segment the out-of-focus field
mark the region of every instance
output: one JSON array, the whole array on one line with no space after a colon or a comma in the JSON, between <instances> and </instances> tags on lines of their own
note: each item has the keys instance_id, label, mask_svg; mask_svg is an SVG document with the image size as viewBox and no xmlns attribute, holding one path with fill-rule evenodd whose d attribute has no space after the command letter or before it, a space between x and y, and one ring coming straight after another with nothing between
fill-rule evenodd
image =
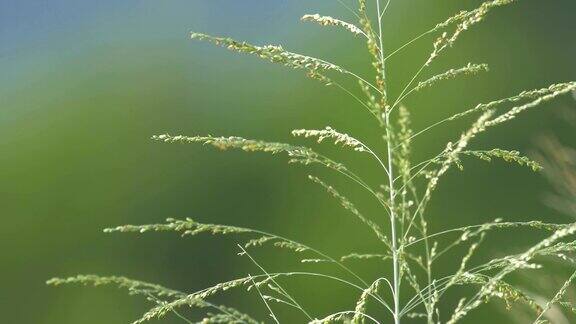
<instances>
[{"instance_id":1,"label":"out-of-focus field","mask_svg":"<svg viewBox=\"0 0 576 324\"><path fill-rule=\"evenodd\" d=\"M287 165L285 158L238 152L221 153L207 147L157 144L148 139L153 133L233 135L287 142L293 128L319 128L330 125L383 148L379 137L366 126L372 120L353 101L335 89L319 85L299 73L187 39L190 30L244 39L259 44L280 43L292 50L326 58L366 74L370 69L363 42L344 33L298 22L303 14L316 12L353 19L336 1L91 1L56 0L48 2L25 0L0 2L0 264L0 310L2 323L126 323L138 317L150 304L111 288L48 287L43 283L50 277L82 273L119 274L190 291L227 279L257 271L249 261L236 255L235 239L220 240L209 236L182 239L172 234L125 235L101 233L104 227L128 223L160 222L168 217L192 217L200 221L257 227L305 241L337 255L356 250L375 253L373 242L365 241L365 231L305 176L312 171L334 180L330 173ZM491 64L491 73L445 84L441 91L426 92L409 101L417 129L483 101L576 78L576 4L573 0L527 1L497 11L466 35L435 68L436 72L474 62ZM431 228L486 222L495 218L565 222L569 219L543 206L540 196L549 189L539 174L498 163L471 162L462 172L453 170L441 185L432 207ZM478 140L477 147L530 150L537 134L554 133L574 145L574 132L557 119L555 111L575 105L568 96L534 110ZM392 49L461 9L476 6L480 1L418 1L393 1L385 20L386 47ZM428 37L390 61L391 91L397 93L426 57L433 40ZM321 283L313 286L297 281L294 289L306 304L316 303L319 315L334 305L343 306L350 291ZM430 157L462 131L457 122L416 141L416 162ZM523 247L529 236L492 236L486 251L498 255ZM279 252L262 250L255 254L269 269L295 268L295 259ZM355 155L343 155L349 164L362 168L363 175L376 182L380 175ZM237 300L242 309L263 311L256 295L244 299L234 294L224 300ZM485 323L497 311L486 308L470 317L469 323ZM358 201L367 214L377 211L368 199ZM378 265L372 264L364 270L373 272ZM330 146L322 146L323 152L334 152ZM175 317L163 322L179 323ZM445 266L455 266L447 257Z\"/></svg>"}]
</instances>

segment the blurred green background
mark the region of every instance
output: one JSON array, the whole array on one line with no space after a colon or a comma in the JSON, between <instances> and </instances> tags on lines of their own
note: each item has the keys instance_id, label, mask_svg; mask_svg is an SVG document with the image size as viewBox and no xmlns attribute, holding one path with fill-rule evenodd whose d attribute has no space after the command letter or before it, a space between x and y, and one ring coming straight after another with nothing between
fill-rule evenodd
<instances>
[{"instance_id":1,"label":"blurred green background","mask_svg":"<svg viewBox=\"0 0 576 324\"><path fill-rule=\"evenodd\" d=\"M383 144L369 116L345 94L307 79L300 73L187 39L190 30L228 36L259 44L280 43L291 50L329 59L367 76L370 70L362 41L343 32L297 21L304 13L318 13L354 20L336 1L149 1L0 1L0 283L0 308L2 323L127 323L141 315L151 304L112 288L48 287L43 283L50 277L81 273L118 274L189 291L258 271L246 258L237 256L236 238L218 239L208 236L182 239L173 234L111 235L102 233L103 228L119 224L160 222L169 217L192 217L200 221L254 227L289 236L339 256L353 251L378 253L376 241L366 240L366 231L321 190L306 179L308 173L319 175L353 198L364 213L374 215L378 208L357 189L327 171L287 165L285 158L238 152L222 153L207 147L157 144L148 139L157 133L232 135L278 141L295 141L288 133L295 128L320 128L328 125L361 138L383 152ZM415 130L480 102L555 83L576 79L576 4L573 0L525 1L491 13L486 21L469 31L430 72L438 72L470 62L489 63L491 72L478 77L446 83L437 91L426 91L407 102L413 113ZM569 220L542 205L541 195L549 189L542 177L525 169L470 161L463 172L453 171L443 180L430 211L432 232L444 227L484 222L499 217L511 220L537 219L563 223ZM479 138L474 147L531 150L536 135L549 132L574 145L574 133L555 116L560 109L575 109L574 99L567 95ZM386 47L392 49L461 9L472 8L481 1L393 1L384 20ZM317 316L350 305L350 291L324 283L296 279L290 287ZM424 39L389 61L391 93L396 94L430 52L432 38ZM453 123L415 141L415 162L430 157L461 132L463 124ZM301 266L291 254L263 249L253 253L270 271L285 269L313 269L315 265ZM523 247L531 238L518 231L518 236L493 236L484 253L498 255ZM221 299L263 316L265 310L254 293L225 295ZM373 184L380 184L382 175L358 155L344 153L340 158L358 169ZM483 309L470 316L469 323L485 323L487 318L502 319L502 308ZM373 263L358 266L365 274L386 273L387 266ZM336 153L329 145L318 148L323 152ZM177 318L168 317L160 322L181 323ZM457 266L447 257L445 268ZM297 315L286 322L301 322Z\"/></svg>"}]
</instances>

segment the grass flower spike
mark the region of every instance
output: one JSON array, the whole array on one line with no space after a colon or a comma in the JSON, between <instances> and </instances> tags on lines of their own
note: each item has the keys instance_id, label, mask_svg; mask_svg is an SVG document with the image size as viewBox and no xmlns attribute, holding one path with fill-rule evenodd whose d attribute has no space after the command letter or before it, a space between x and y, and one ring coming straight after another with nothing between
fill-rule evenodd
<instances>
[{"instance_id":1,"label":"grass flower spike","mask_svg":"<svg viewBox=\"0 0 576 324\"><path fill-rule=\"evenodd\" d=\"M238 150L288 157L288 161L310 169L309 179L338 203L368 234L365 242L353 242L347 237L337 238L351 250L334 256L309 244L288 238L288 233L276 234L257 229L199 222L190 218L168 220L155 224L118 226L106 229L105 233L144 233L166 232L191 238L198 235L228 236L239 241L232 248L253 267L252 271L198 290L185 292L120 276L81 275L48 280L49 285L77 284L95 286L113 285L148 300L151 308L132 323L141 323L170 316L186 323L406 323L463 323L480 307L504 307L508 309L501 322L512 323L520 312L534 323L554 322L558 313L576 322L574 301L568 298L574 291L576 256L576 222L554 224L533 219L534 215L526 215L524 220L507 221L500 219L480 224L462 224L455 228L442 228L443 221L428 211L446 174L463 168L474 158L487 162L504 161L510 167L522 166L545 174L559 191L548 199L560 212L576 217L574 164L567 158L560 165L549 159L576 155L570 150L544 149L533 159L514 149L478 148L478 138L541 105L576 92L576 81L563 82L462 108L452 116L441 116L419 130L412 129L412 119L428 107L419 107L408 100L418 91L433 91L447 81L473 77L489 70L486 64L466 64L435 75L429 70L465 32L487 20L491 12L509 5L523 3L515 0L490 0L481 2L477 8L458 12L396 49L390 49L384 36L389 20L385 16L393 13L392 0L358 0L355 8L339 0L356 20L351 22L318 14L304 15L301 20L351 33L361 39L367 55L365 71L371 71L369 77L323 59L288 51L278 45L260 46L227 38L192 32L191 37L239 53L248 54L288 68L304 71L309 77L342 90L361 109L367 110L377 121L364 127L379 135L374 139L367 135L356 137L330 127L292 130L293 142L313 138L318 143L330 141L342 155L363 159L376 176L364 177L365 171L327 156L318 148L289 143L248 139L236 136L154 135L151 140L165 144L199 144L223 150ZM347 303L332 307L306 302L290 288L301 283L300 278L346 288L349 293ZM387 73L395 55L414 43L424 41L424 35L435 35L413 74L399 80ZM412 144L432 128L466 122L466 116L472 120L464 128L453 130L454 137L433 153ZM483 261L479 256L491 255L485 246L494 232L533 233L514 243L514 253L506 250ZM270 271L266 259L257 255L265 249L271 249L297 259L286 263L286 271ZM525 273L531 273L531 279L557 275L553 292L539 291L517 278ZM234 304L235 298L218 298L232 291L243 293L257 304L251 311L240 310L242 305L220 305L222 300ZM356 267L364 263L378 264L378 273L368 275ZM314 232L324 238L332 224L321 224ZM365 201L347 192L352 186L366 195ZM331 177L342 177L343 184L333 185ZM570 269L563 278L559 269ZM540 6L554 6L541 1ZM421 160L413 157L429 156Z\"/></svg>"}]
</instances>

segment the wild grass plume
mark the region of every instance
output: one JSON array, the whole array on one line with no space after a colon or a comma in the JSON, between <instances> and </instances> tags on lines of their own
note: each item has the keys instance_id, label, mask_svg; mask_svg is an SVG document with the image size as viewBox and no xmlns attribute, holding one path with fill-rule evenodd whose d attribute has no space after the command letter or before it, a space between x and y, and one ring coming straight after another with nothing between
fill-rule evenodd
<instances>
[{"instance_id":1,"label":"wild grass plume","mask_svg":"<svg viewBox=\"0 0 576 324\"><path fill-rule=\"evenodd\" d=\"M289 51L278 45L255 45L229 38L196 33L191 34L192 39L211 43L235 52L251 55L288 68L304 71L310 78L341 90L355 100L359 109L366 109L376 122L365 126L378 129L384 140L376 150L360 138L321 124L318 129L296 129L291 134L298 139L312 138L317 142L331 142L339 148L357 153L359 158L369 159L382 173L381 179L364 179L352 168L335 158L326 156L305 145L272 142L229 136L207 136L158 134L151 137L161 143L204 144L223 150L239 150L287 156L289 162L323 167L357 186L379 205L380 215L368 214L327 180L311 174L309 179L338 203L369 231L379 244L377 253L356 252L343 256L333 256L306 244L288 238L288 234L277 234L249 228L203 223L190 219L168 219L163 223L144 225L126 225L105 229L106 233L127 232L142 233L160 231L190 236L206 233L237 236L243 243L233 249L253 263L255 272L193 292L182 292L122 277L104 277L89 275L49 280L48 284L116 285L149 300L155 305L133 323L140 323L172 314L187 323L288 323L276 310L281 307L298 312L305 323L461 323L478 308L493 302L502 302L507 307L521 307L530 321L537 324L551 321L550 310L572 313L576 307L567 297L576 274L566 277L553 294L546 295L524 290L522 284L508 280L510 274L538 270L534 276L546 270L552 262L574 270L576 246L576 223L552 224L530 219L518 222L501 220L430 232L428 208L443 177L454 168L462 168L470 159L497 160L539 171L551 162L539 163L515 150L474 148L475 140L494 127L499 126L546 102L576 90L576 80L541 87L466 108L451 116L442 118L422 129L412 130L410 116L418 113L418 107L407 107L404 102L417 92L426 89L430 91L450 80L489 72L488 64L471 63L428 77L422 77L438 59L456 45L462 34L488 19L492 11L522 1L508 0L485 1L475 9L462 11L437 24L397 49L386 49L382 30L386 28L385 15L390 13L388 0L358 0L354 8L348 7L357 21L348 21L319 14L306 14L301 20L346 32L363 41L372 67L372 76L365 77L333 62ZM326 280L351 288L349 308L318 313L313 305L300 303L299 297L289 293L290 279L296 277L308 277ZM443 149L424 161L412 161L412 140L425 135L430 129L473 115L475 120L452 141L444 144ZM493 231L534 231L534 241L522 251L508 255L493 256L488 262L478 263L473 256L482 248L482 244ZM338 272L308 271L269 272L262 261L252 254L251 249L265 245L295 254L305 263L324 263ZM400 82L388 77L387 68L404 49L417 41L423 42L429 36L430 47L408 81L394 88L402 91L390 91L390 85ZM259 296L267 318L219 304L211 299L232 289L246 289ZM561 194L550 196L549 201L563 212L576 214L576 177L572 176L557 186ZM389 270L384 275L368 279L354 270L354 263L378 260ZM436 272L438 257L449 254L455 262L451 274ZM567 166L550 167L555 178L566 178ZM178 312L183 308L195 309L198 318L191 319ZM554 149L555 155L571 155L570 161L576 160L572 151L563 154Z\"/></svg>"}]
</instances>

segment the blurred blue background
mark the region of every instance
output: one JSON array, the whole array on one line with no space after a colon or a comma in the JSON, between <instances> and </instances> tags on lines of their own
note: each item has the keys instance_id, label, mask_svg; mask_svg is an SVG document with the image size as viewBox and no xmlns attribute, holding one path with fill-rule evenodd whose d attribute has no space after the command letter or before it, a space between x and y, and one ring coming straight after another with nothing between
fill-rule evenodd
<instances>
[{"instance_id":1,"label":"blurred blue background","mask_svg":"<svg viewBox=\"0 0 576 324\"><path fill-rule=\"evenodd\" d=\"M295 128L319 128L329 125L364 139L383 153L382 141L367 114L344 94L305 78L301 73L189 40L190 30L228 36L258 44L279 43L291 50L329 59L365 75L371 72L363 42L345 33L297 21L304 14L317 12L353 21L353 17L335 1L232 1L139 1L1 0L0 5L0 269L0 311L4 323L129 323L151 305L120 290L70 287L56 288L44 286L46 278L84 273L119 274L188 291L257 271L249 261L236 255L235 238L221 240L212 237L182 238L172 234L124 235L102 234L102 228L121 224L160 222L168 217L192 217L200 221L257 227L298 239L336 255L357 251L375 253L375 242L365 240L365 231L319 188L305 179L308 173L319 174L354 198L365 214L376 213L376 206L336 176L321 170L287 166L284 158L238 152L220 152L199 146L163 145L148 140L157 133L233 135L277 141L293 141L288 133ZM496 11L471 31L431 71L438 72L470 62L490 63L491 73L445 84L440 91L428 91L410 100L415 130L483 101L576 78L576 4L573 0L526 1ZM549 189L540 175L498 163L471 162L463 172L452 171L443 181L432 207L432 232L442 227L484 222L501 216L510 220L536 219L564 223L568 219L542 206L541 195ZM574 144L574 130L564 128L554 112L574 108L574 100L567 95L493 131L476 142L477 147L499 147L529 151L536 135L550 131ZM386 48L393 49L457 11L475 7L481 1L412 1L393 1L384 20ZM429 53L432 40L427 37L392 59L388 67L392 93L397 94ZM294 289L320 315L334 308L349 305L350 291L322 283L296 284ZM459 135L462 125L452 124L416 141L415 162L434 155L447 141ZM303 268L291 254L264 250L254 253L271 270ZM487 245L487 254L505 253L523 246L529 237L495 237ZM376 185L380 175L354 154L341 156ZM264 314L256 295L233 295L221 299ZM489 316L499 319L503 311L478 311L469 321L481 323ZM360 266L360 270L373 274L383 265ZM336 153L330 146L321 146L323 152ZM169 317L162 322L179 323L178 319ZM446 259L445 267L457 266Z\"/></svg>"}]
</instances>

